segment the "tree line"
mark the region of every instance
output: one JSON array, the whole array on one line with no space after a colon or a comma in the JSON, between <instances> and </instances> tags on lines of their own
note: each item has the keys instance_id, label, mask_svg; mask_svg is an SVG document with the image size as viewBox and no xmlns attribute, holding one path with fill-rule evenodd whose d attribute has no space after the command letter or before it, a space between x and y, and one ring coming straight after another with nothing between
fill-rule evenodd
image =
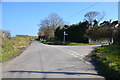
<instances>
[{"instance_id":1,"label":"tree line","mask_svg":"<svg viewBox=\"0 0 120 80\"><path fill-rule=\"evenodd\" d=\"M115 21L111 22L111 20L109 21L104 21L100 23L100 21L104 18L105 14L103 11L102 13L95 11L89 11L91 12L87 12L84 16L84 21L77 24L68 25L66 24L65 23L62 18L55 13L50 14L48 17L42 20L41 20L40 24L40 28L38 34L39 35L38 39L39 39L43 38L41 39L52 40L56 40L63 41L64 36L64 32L66 32L67 35L64 37L66 37L66 41L71 42L80 42L84 43L88 42L88 38L92 37L95 38L93 37L100 38L111 38L111 36L114 40L114 43L119 43L120 41L119 37L120 35L120 28L118 24L117 26L118 22L119 21Z\"/></svg>"},{"instance_id":2,"label":"tree line","mask_svg":"<svg viewBox=\"0 0 120 80\"><path fill-rule=\"evenodd\" d=\"M85 22L80 22L77 24L70 25L66 25L63 27L58 27L55 31L55 40L59 40L62 41L64 37L64 31L65 31L67 35L66 36L66 41L71 42L79 42L84 43L88 42L88 39L86 34L86 30L87 30L89 26L89 22L87 21L83 21Z\"/></svg>"}]
</instances>

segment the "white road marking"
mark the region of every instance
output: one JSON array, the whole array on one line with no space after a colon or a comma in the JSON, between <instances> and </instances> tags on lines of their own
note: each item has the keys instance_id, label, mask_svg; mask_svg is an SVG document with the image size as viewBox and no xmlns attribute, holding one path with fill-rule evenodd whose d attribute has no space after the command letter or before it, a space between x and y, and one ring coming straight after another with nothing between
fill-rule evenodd
<instances>
[{"instance_id":1,"label":"white road marking","mask_svg":"<svg viewBox=\"0 0 120 80\"><path fill-rule=\"evenodd\" d=\"M92 63L89 62L84 60L83 57L87 56L85 55L81 55L78 53L74 51L70 50L63 48L65 49L61 49L58 45L58 47L51 45L44 45L46 46L55 48L67 53L79 59L88 65L93 69L95 68L90 64Z\"/></svg>"}]
</instances>

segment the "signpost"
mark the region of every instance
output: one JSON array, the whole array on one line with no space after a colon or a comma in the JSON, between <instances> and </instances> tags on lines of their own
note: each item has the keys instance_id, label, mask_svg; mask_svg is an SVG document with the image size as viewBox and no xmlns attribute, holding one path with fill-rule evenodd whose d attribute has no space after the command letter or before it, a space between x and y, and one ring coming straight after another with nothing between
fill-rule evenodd
<instances>
[{"instance_id":1,"label":"signpost","mask_svg":"<svg viewBox=\"0 0 120 80\"><path fill-rule=\"evenodd\" d=\"M64 31L64 36L63 41L65 44L65 39L66 35L69 35L65 33L67 32Z\"/></svg>"}]
</instances>

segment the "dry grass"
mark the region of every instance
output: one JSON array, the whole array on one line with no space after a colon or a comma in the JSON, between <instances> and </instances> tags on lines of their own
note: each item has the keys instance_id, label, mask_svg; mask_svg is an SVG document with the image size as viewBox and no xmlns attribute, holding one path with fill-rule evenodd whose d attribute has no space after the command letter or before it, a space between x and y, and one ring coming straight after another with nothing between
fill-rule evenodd
<instances>
[{"instance_id":1,"label":"dry grass","mask_svg":"<svg viewBox=\"0 0 120 80\"><path fill-rule=\"evenodd\" d=\"M0 49L0 53L1 51L2 55L0 55L0 62L7 60L11 57L20 52L26 47L30 44L30 42L29 38L21 37L12 37L11 39L7 38L2 39L2 49Z\"/></svg>"}]
</instances>

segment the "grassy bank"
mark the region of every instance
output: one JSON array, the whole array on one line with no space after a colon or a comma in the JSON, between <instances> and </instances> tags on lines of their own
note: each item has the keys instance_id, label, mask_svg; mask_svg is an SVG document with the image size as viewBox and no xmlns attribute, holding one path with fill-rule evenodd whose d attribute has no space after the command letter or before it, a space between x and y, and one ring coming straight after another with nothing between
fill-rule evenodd
<instances>
[{"instance_id":1,"label":"grassy bank","mask_svg":"<svg viewBox=\"0 0 120 80\"><path fill-rule=\"evenodd\" d=\"M93 51L92 58L95 62L95 63L100 70L100 73L104 75L105 76L107 80L120 80L120 76L119 78L120 72L120 45L109 45L102 47L98 48Z\"/></svg>"},{"instance_id":2,"label":"grassy bank","mask_svg":"<svg viewBox=\"0 0 120 80\"><path fill-rule=\"evenodd\" d=\"M10 38L6 38L2 39L2 49L0 50L2 53L2 55L0 55L0 62L7 60L16 54L19 53L25 49L30 43L30 39L29 38L21 37L11 37L13 38L8 39Z\"/></svg>"},{"instance_id":3,"label":"grassy bank","mask_svg":"<svg viewBox=\"0 0 120 80\"><path fill-rule=\"evenodd\" d=\"M57 41L39 41L45 44L54 45L88 45L88 43L81 43L69 42Z\"/></svg>"}]
</instances>

